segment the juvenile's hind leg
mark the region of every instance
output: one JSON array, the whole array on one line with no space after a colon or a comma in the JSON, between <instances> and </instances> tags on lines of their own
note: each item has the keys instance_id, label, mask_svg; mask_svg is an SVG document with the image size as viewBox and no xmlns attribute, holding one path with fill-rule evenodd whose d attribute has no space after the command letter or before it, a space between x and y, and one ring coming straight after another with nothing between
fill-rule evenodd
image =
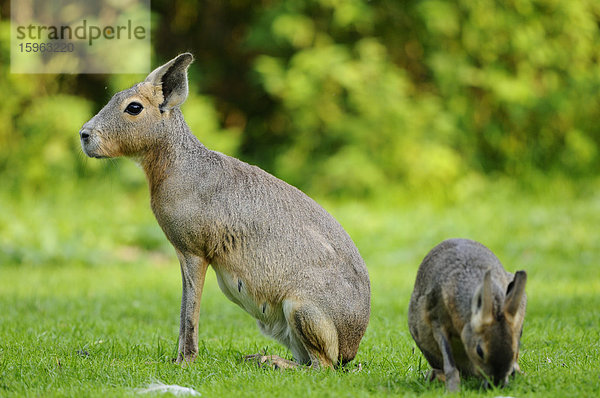
<instances>
[{"instance_id":1,"label":"juvenile's hind leg","mask_svg":"<svg viewBox=\"0 0 600 398\"><path fill-rule=\"evenodd\" d=\"M292 338L295 344L302 345L309 358L311 367L315 368L320 367L332 367L338 363L339 357L338 332L331 319L316 306L309 302L298 302L286 300L283 306L284 314L289 326Z\"/></svg>"}]
</instances>

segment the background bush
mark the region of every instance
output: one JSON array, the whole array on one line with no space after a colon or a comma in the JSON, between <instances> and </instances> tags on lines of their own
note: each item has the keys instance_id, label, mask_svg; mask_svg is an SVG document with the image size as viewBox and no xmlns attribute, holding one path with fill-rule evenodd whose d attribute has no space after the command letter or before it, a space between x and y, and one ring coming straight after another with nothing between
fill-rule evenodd
<instances>
[{"instance_id":1,"label":"background bush","mask_svg":"<svg viewBox=\"0 0 600 398\"><path fill-rule=\"evenodd\" d=\"M192 51L197 58L191 69L191 95L183 112L196 135L210 147L255 163L293 184L312 192L345 197L368 196L395 185L422 188L449 187L475 175L505 175L518 178L534 174L560 174L571 178L594 175L599 165L600 121L600 5L597 1L515 0L492 1L299 0L285 1L153 0L152 40L156 66L183 51ZM3 187L49 189L73 179L84 179L96 174L123 172L124 162L105 164L85 161L79 148L77 130L118 90L128 87L144 76L102 75L14 75L9 73L9 1L0 1L0 91L5 93L0 104L0 173ZM125 184L142 185L134 174Z\"/></svg>"}]
</instances>

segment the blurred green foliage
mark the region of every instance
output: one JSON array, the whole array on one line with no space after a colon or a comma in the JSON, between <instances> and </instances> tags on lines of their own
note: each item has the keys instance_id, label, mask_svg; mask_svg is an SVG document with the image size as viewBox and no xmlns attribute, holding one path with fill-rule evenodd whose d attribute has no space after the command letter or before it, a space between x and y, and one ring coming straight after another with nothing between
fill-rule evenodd
<instances>
[{"instance_id":1,"label":"blurred green foliage","mask_svg":"<svg viewBox=\"0 0 600 398\"><path fill-rule=\"evenodd\" d=\"M595 173L598 166L600 99L600 45L600 3L593 1L563 2L550 0L478 1L321 1L273 3L260 24L252 27L249 42L262 50L253 64L261 85L276 103L270 134L286 135L274 168L297 184L355 194L400 182L415 185L451 185L470 173L503 173L517 177L534 172L557 172L575 176ZM307 169L315 178L308 182L304 176ZM264 38L275 37L276 47Z\"/></svg>"},{"instance_id":2,"label":"blurred green foliage","mask_svg":"<svg viewBox=\"0 0 600 398\"><path fill-rule=\"evenodd\" d=\"M600 62L600 2L589 0L569 2L553 0L410 0L302 0L284 1L153 0L152 4L155 65L185 50L197 55L191 70L192 91L183 111L194 132L209 147L257 164L297 186L315 193L364 196L395 186L422 188L448 187L474 175L503 174L513 177L550 173L576 177L593 175L600 165ZM17 75L9 73L9 1L0 2L0 89L5 95L0 104L0 173L4 188L47 189L69 180L122 172L122 162L107 166L85 161L78 148L77 129L117 91L137 82L144 76L62 75Z\"/></svg>"}]
</instances>

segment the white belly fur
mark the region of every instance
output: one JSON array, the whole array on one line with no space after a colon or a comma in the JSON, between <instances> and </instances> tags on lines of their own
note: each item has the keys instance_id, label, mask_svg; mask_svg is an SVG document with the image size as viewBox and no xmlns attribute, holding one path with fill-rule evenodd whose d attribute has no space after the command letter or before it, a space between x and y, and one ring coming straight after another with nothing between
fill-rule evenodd
<instances>
[{"instance_id":1,"label":"white belly fur","mask_svg":"<svg viewBox=\"0 0 600 398\"><path fill-rule=\"evenodd\" d=\"M248 289L246 288L245 281L233 275L222 269L213 266L216 274L219 287L226 296L229 299L238 305L255 318L259 320L265 320L270 317L273 311L273 307L266 302L259 303L256 298L248 294Z\"/></svg>"},{"instance_id":2,"label":"white belly fur","mask_svg":"<svg viewBox=\"0 0 600 398\"><path fill-rule=\"evenodd\" d=\"M222 269L213 266L216 274L218 283L220 288L227 298L235 303L255 318L262 333L277 340L287 347L291 350L296 360L302 363L306 363L310 360L304 347L291 330L287 319L292 310L294 303L290 300L284 300L278 303L258 302L255 297L248 294L248 290L245 285L246 282Z\"/></svg>"}]
</instances>

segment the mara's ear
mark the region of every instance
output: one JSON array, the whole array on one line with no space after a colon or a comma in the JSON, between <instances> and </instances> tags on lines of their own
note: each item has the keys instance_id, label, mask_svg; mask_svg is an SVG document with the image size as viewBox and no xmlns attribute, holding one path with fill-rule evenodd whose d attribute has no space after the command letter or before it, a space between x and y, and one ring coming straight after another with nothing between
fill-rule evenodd
<instances>
[{"instance_id":1,"label":"mara's ear","mask_svg":"<svg viewBox=\"0 0 600 398\"><path fill-rule=\"evenodd\" d=\"M482 283L477 291L473 300L473 326L476 328L482 326L491 324L493 321L493 299L492 288L491 269L486 271L486 272Z\"/></svg>"},{"instance_id":2,"label":"mara's ear","mask_svg":"<svg viewBox=\"0 0 600 398\"><path fill-rule=\"evenodd\" d=\"M522 300L524 296L526 283L527 279L527 275L525 271L517 271L512 282L508 285L504 305L504 312L506 316L513 317L515 316L521 304Z\"/></svg>"},{"instance_id":3,"label":"mara's ear","mask_svg":"<svg viewBox=\"0 0 600 398\"><path fill-rule=\"evenodd\" d=\"M188 88L187 69L193 60L192 53L183 53L165 64L157 68L149 74L145 80L155 86L161 88L163 97L163 102L158 106L161 112L180 105L186 100L188 93Z\"/></svg>"}]
</instances>

